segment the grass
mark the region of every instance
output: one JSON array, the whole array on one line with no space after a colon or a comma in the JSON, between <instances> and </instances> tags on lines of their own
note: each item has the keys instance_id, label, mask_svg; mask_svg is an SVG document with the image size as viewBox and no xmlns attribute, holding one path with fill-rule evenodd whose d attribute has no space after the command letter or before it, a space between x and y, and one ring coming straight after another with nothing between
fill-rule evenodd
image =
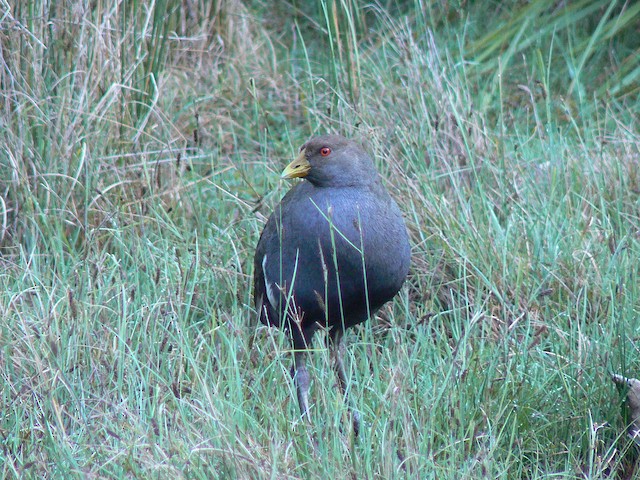
<instances>
[{"instance_id":1,"label":"grass","mask_svg":"<svg viewBox=\"0 0 640 480\"><path fill-rule=\"evenodd\" d=\"M392 2L179 2L168 1L122 5L25 2L2 4L0 190L0 376L0 470L4 478L528 478L635 478L637 454L620 413L622 400L610 378L612 372L638 377L640 218L638 6L632 2ZM289 186L279 182L279 172L310 135L331 131L359 139L370 153L405 214L412 241L412 271L404 289L375 319L348 333L347 361L354 403L364 419L360 438L354 440L323 342L318 341L310 361L313 427L300 423L290 375L290 346L282 334L256 325L252 302L252 254L266 217Z\"/></svg>"}]
</instances>

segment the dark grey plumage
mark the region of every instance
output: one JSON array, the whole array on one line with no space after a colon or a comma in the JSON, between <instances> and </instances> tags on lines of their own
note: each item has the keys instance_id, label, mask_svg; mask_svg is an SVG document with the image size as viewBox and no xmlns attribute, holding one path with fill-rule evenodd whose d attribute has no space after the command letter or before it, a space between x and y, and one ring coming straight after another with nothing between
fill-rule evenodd
<instances>
[{"instance_id":1,"label":"dark grey plumage","mask_svg":"<svg viewBox=\"0 0 640 480\"><path fill-rule=\"evenodd\" d=\"M347 387L340 346L343 330L366 320L399 291L409 270L410 248L405 224L398 206L385 189L371 159L358 144L340 136L330 135L313 138L300 148L300 155L282 173L283 178L303 177L303 181L291 188L273 212L264 228L256 249L254 261L254 298L259 317L264 324L282 327L289 332L296 352L292 371L303 416L308 415L308 374L304 365L305 349L310 346L314 332L323 327L328 327L343 394ZM354 416L354 428L359 429L358 417Z\"/></svg>"}]
</instances>

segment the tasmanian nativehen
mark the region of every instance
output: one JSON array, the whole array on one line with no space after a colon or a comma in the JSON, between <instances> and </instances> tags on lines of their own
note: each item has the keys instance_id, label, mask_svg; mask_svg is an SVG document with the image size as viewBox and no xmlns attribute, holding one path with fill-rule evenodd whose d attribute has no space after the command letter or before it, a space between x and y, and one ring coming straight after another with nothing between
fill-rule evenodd
<instances>
[{"instance_id":1,"label":"tasmanian nativehen","mask_svg":"<svg viewBox=\"0 0 640 480\"><path fill-rule=\"evenodd\" d=\"M341 389L346 401L347 379L344 368L342 339L345 329L365 321L398 292L406 278L410 264L410 247L406 227L399 208L385 188L370 156L356 143L341 136L330 135L313 138L301 147L299 156L285 168L281 177L304 179L289 190L267 221L256 248L254 263L254 301L261 323L282 327L290 334L295 352L292 372L302 416L308 418L309 375L305 366L306 349L310 347L314 333L321 328L326 328ZM359 430L359 415L354 412L353 423L356 434Z\"/></svg>"}]
</instances>

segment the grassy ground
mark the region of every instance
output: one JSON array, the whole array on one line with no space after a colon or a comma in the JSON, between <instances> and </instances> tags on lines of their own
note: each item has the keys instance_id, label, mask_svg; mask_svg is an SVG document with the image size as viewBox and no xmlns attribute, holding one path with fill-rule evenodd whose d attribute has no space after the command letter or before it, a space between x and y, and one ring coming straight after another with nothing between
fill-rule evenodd
<instances>
[{"instance_id":1,"label":"grassy ground","mask_svg":"<svg viewBox=\"0 0 640 480\"><path fill-rule=\"evenodd\" d=\"M639 51L640 4L632 2L358 2L354 0L311 2L161 1L149 2L18 2L1 4L0 231L0 471L3 478L600 478L633 478L636 459L610 373L640 376L640 148ZM313 427L300 423L289 376L289 345L281 333L256 326L252 298L252 254L266 216L288 188L278 174L308 136L332 131L359 139L371 154L408 219L414 264L405 288L375 319L346 336L352 400L364 419L360 437L354 440L323 342L318 340L310 365Z\"/></svg>"}]
</instances>

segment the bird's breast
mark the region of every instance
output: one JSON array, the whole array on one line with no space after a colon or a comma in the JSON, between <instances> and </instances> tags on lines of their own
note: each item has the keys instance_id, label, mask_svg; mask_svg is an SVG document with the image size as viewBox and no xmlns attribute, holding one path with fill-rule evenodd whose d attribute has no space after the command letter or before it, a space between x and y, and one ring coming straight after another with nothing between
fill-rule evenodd
<instances>
[{"instance_id":1,"label":"bird's breast","mask_svg":"<svg viewBox=\"0 0 640 480\"><path fill-rule=\"evenodd\" d=\"M343 194L335 197L311 196L297 203L294 211L284 212L280 215L278 231L281 239L268 255L268 262L262 265L266 276L276 285L266 292L273 298L276 289L287 294L309 317L323 317L330 323L335 322L336 315L351 311L351 324L365 320L367 316L397 293L407 275L409 252L406 229L398 208L389 197L385 203L366 195Z\"/></svg>"}]
</instances>

